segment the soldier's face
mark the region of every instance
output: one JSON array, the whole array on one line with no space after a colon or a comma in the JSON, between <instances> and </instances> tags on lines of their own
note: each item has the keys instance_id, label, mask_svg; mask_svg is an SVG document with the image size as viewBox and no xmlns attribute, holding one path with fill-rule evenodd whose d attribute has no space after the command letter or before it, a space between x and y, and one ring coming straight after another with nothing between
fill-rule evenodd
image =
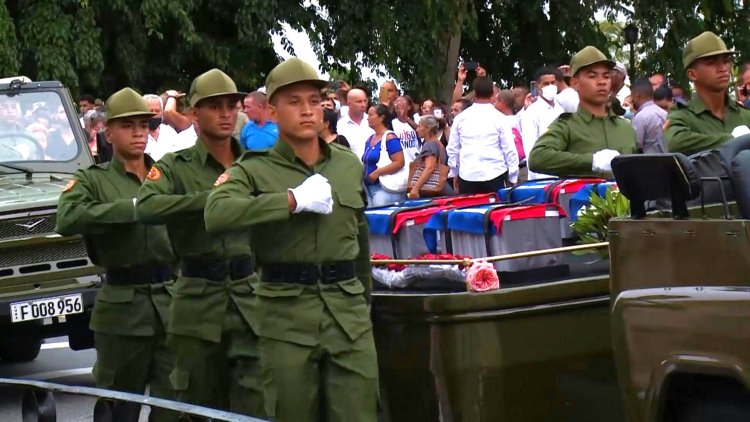
<instances>
[{"instance_id":1,"label":"soldier's face","mask_svg":"<svg viewBox=\"0 0 750 422\"><path fill-rule=\"evenodd\" d=\"M319 89L309 84L301 83L286 87L274 94L273 102L269 107L271 119L277 122L280 134L285 140L293 142L305 142L317 139L318 134L323 127L323 116L322 97Z\"/></svg>"},{"instance_id":2,"label":"soldier's face","mask_svg":"<svg viewBox=\"0 0 750 422\"><path fill-rule=\"evenodd\" d=\"M136 158L142 156L145 150L148 138L148 124L149 118L142 116L136 116L132 117L126 117L113 120L107 123L106 130L106 138L112 145L115 154L124 158Z\"/></svg>"},{"instance_id":3,"label":"soldier's face","mask_svg":"<svg viewBox=\"0 0 750 422\"><path fill-rule=\"evenodd\" d=\"M201 132L201 136L210 140L224 140L230 138L234 131L239 110L237 98L230 95L210 98L200 101L193 110L193 118Z\"/></svg>"},{"instance_id":4,"label":"soldier's face","mask_svg":"<svg viewBox=\"0 0 750 422\"><path fill-rule=\"evenodd\" d=\"M596 64L581 69L572 80L572 87L577 91L582 102L587 102L594 105L599 105L607 103L611 88L611 70L606 65L600 64Z\"/></svg>"},{"instance_id":5,"label":"soldier's face","mask_svg":"<svg viewBox=\"0 0 750 422\"><path fill-rule=\"evenodd\" d=\"M720 55L707 57L696 60L687 71L688 78L697 84L702 86L711 91L716 92L723 92L728 88L730 79L730 73L732 65L731 54Z\"/></svg>"}]
</instances>

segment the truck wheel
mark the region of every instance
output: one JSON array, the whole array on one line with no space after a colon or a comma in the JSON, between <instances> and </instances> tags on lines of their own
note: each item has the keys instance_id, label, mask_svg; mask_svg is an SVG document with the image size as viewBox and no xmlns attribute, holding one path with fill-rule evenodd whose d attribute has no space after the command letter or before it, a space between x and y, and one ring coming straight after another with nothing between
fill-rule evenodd
<instances>
[{"instance_id":1,"label":"truck wheel","mask_svg":"<svg viewBox=\"0 0 750 422\"><path fill-rule=\"evenodd\" d=\"M0 342L0 358L5 361L19 363L29 362L35 360L38 356L40 352L42 343L42 339L37 337L4 337Z\"/></svg>"}]
</instances>

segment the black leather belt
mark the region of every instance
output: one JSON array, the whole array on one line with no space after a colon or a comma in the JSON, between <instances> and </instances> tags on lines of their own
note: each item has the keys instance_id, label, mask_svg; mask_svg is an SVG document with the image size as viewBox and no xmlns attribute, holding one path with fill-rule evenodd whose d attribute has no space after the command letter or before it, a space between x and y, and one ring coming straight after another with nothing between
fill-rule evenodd
<instances>
[{"instance_id":1,"label":"black leather belt","mask_svg":"<svg viewBox=\"0 0 750 422\"><path fill-rule=\"evenodd\" d=\"M126 285L155 284L162 283L173 279L173 269L169 266L142 265L133 267L119 268L108 268L106 271L106 283L113 285Z\"/></svg>"},{"instance_id":2,"label":"black leather belt","mask_svg":"<svg viewBox=\"0 0 750 422\"><path fill-rule=\"evenodd\" d=\"M356 274L356 269L354 261L345 261L329 264L323 264L319 265L311 264L277 264L263 265L261 273L263 282L278 283L292 283L313 285L319 281L323 284L333 284L338 282L355 278Z\"/></svg>"},{"instance_id":3,"label":"black leather belt","mask_svg":"<svg viewBox=\"0 0 750 422\"><path fill-rule=\"evenodd\" d=\"M253 263L251 257L243 257L230 260L192 258L181 260L181 276L206 279L217 282L224 282L227 278L235 280L247 277L254 273Z\"/></svg>"}]
</instances>

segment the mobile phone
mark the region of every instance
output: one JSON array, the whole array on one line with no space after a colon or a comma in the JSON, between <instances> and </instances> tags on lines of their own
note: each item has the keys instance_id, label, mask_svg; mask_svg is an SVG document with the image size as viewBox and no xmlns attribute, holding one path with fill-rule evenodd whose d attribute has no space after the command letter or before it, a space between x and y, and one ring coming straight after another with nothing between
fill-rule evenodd
<instances>
[{"instance_id":1,"label":"mobile phone","mask_svg":"<svg viewBox=\"0 0 750 422\"><path fill-rule=\"evenodd\" d=\"M478 62L465 62L464 64L463 62L464 69L467 71L476 71L476 70L478 66Z\"/></svg>"},{"instance_id":2,"label":"mobile phone","mask_svg":"<svg viewBox=\"0 0 750 422\"><path fill-rule=\"evenodd\" d=\"M442 109L437 108L439 109L433 109L433 115L437 118L444 118Z\"/></svg>"},{"instance_id":3,"label":"mobile phone","mask_svg":"<svg viewBox=\"0 0 750 422\"><path fill-rule=\"evenodd\" d=\"M537 98L538 96L537 84L536 81L532 81L530 84L530 91L532 98Z\"/></svg>"}]
</instances>

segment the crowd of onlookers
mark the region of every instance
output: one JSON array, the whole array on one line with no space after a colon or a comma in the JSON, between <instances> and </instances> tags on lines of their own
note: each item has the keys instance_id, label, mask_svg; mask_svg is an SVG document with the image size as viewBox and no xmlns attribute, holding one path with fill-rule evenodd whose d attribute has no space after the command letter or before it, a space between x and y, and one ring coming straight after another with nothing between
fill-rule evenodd
<instances>
[{"instance_id":1,"label":"crowd of onlookers","mask_svg":"<svg viewBox=\"0 0 750 422\"><path fill-rule=\"evenodd\" d=\"M417 161L424 171L437 173L437 167L448 167L447 181L441 188L441 194L491 191L529 179L548 177L525 170L527 157L537 140L561 114L575 112L578 107L578 93L570 85L570 66L544 67L537 70L530 84L502 90L489 79L482 66L475 63L471 66L459 65L451 104L432 98L416 99L402 93L394 81L383 82L377 98L371 98L367 90L351 86L345 81L333 81L324 92L322 104L324 111L319 134L324 141L349 147L363 162L365 184L370 206L379 206L410 198L419 197L426 179L409 179ZM685 89L668 81L661 73L655 73L648 78L629 82L625 66L618 62L611 72L610 108L612 112L629 120L636 131L639 152L665 152L664 128L669 110L688 101ZM149 139L146 152L156 160L168 152L182 149L195 144L199 130L188 115L182 93L173 89L160 94L144 95L154 115L149 124ZM72 132L62 130L59 120L65 118L62 105L51 111L47 106L23 110L5 100L0 106L4 124L15 122L44 146L44 159L63 159L71 152L65 149L72 139ZM277 126L269 117L268 101L263 88L248 94L239 106L241 110L234 135L247 150L263 150L273 146L279 135ZM104 102L84 94L78 101L81 123L89 137L90 149L100 162L110 160L112 151L104 136L106 113ZM742 68L735 99L742 104L750 103L750 69ZM471 78L474 82L467 93L467 82ZM458 142L471 137L472 142Z\"/></svg>"}]
</instances>

